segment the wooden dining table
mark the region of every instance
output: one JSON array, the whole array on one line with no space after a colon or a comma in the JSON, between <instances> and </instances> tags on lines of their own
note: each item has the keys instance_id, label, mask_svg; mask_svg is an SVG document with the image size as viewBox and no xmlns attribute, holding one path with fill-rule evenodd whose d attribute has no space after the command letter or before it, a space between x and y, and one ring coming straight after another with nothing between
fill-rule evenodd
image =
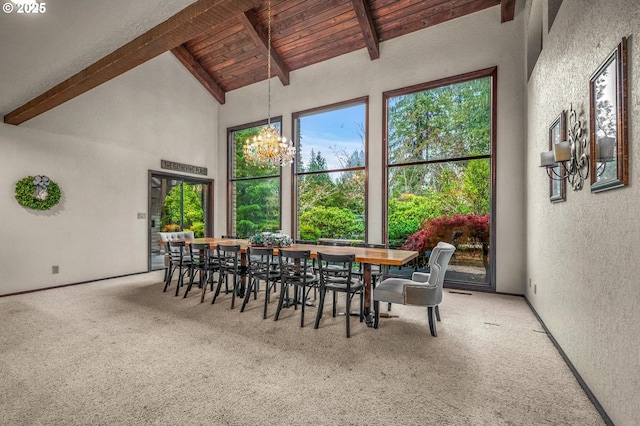
<instances>
[{"instance_id":1,"label":"wooden dining table","mask_svg":"<svg viewBox=\"0 0 640 426\"><path fill-rule=\"evenodd\" d=\"M365 316L368 325L372 324L372 305L371 301L372 283L371 265L401 266L418 257L418 252L405 250L351 246L318 245L314 244L294 244L284 248L288 250L309 250L312 258L317 258L318 252L329 254L355 254L355 261L361 263L363 267L363 280L365 284ZM209 244L211 248L215 248L219 245L239 245L241 250L241 263L246 266L246 248L251 246L250 241L246 239L238 239L205 237L186 241L187 244ZM277 254L278 248L274 246L274 254Z\"/></svg>"}]
</instances>

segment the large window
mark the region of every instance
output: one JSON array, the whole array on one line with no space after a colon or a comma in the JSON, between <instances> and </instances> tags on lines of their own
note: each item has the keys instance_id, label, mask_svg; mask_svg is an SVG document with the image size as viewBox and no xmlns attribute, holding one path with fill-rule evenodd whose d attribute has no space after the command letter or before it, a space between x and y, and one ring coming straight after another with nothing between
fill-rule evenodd
<instances>
[{"instance_id":1,"label":"large window","mask_svg":"<svg viewBox=\"0 0 640 426\"><path fill-rule=\"evenodd\" d=\"M492 157L494 137L493 133L495 69L488 69L440 81L385 93L387 188L386 230L389 246L417 250L421 255L414 266L419 269L426 268L430 251L439 240L454 244L457 248L446 275L448 282L491 285L491 233L492 187L494 168ZM397 273L411 273L415 268L406 269Z\"/></svg>"},{"instance_id":2,"label":"large window","mask_svg":"<svg viewBox=\"0 0 640 426\"><path fill-rule=\"evenodd\" d=\"M242 238L247 238L258 232L269 231L273 232L279 230L281 226L280 214L281 168L277 166L265 165L258 165L245 161L244 146L246 140L258 134L260 127L267 122L260 122L234 128L228 130L229 150L230 154L229 165L229 176L228 203L229 209L228 234ZM281 118L271 119L271 124L280 129L281 125Z\"/></svg>"},{"instance_id":3,"label":"large window","mask_svg":"<svg viewBox=\"0 0 640 426\"><path fill-rule=\"evenodd\" d=\"M343 239L366 240L365 217L366 213L365 180L367 128L367 97L355 100L298 113L293 114L295 142L297 148L294 172L295 188L295 198L294 209L296 238L306 240L317 241L321 239Z\"/></svg>"}]
</instances>

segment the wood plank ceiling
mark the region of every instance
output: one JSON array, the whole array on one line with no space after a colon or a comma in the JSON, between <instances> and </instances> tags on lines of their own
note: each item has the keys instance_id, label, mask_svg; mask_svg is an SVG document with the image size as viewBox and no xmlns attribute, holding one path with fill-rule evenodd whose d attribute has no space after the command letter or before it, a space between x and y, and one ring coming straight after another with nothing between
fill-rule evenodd
<instances>
[{"instance_id":1,"label":"wood plank ceiling","mask_svg":"<svg viewBox=\"0 0 640 426\"><path fill-rule=\"evenodd\" d=\"M3 117L6 124L19 124L103 83L164 52L170 50L196 78L222 105L225 101L225 93L267 79L267 59L268 6L265 0L198 0L189 7L62 83ZM380 56L379 43L497 5L501 5L501 23L514 19L515 0L271 0L272 28L272 75L277 76L283 85L289 85L289 72L364 48L374 61Z\"/></svg>"}]
</instances>

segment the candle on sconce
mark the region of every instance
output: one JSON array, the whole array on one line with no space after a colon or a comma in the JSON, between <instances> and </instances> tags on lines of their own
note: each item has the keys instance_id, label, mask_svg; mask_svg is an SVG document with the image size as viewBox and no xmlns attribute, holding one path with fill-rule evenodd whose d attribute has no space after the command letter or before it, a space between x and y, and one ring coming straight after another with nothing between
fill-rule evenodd
<instances>
[{"instance_id":1,"label":"candle on sconce","mask_svg":"<svg viewBox=\"0 0 640 426\"><path fill-rule=\"evenodd\" d=\"M541 162L540 167L551 167L555 166L554 161L554 155L553 151L546 151L548 152L543 152L540 154L540 158Z\"/></svg>"},{"instance_id":2,"label":"candle on sconce","mask_svg":"<svg viewBox=\"0 0 640 426\"><path fill-rule=\"evenodd\" d=\"M553 145L555 146L553 151L554 155L554 159L556 162L567 161L571 159L571 153L570 144L567 140Z\"/></svg>"}]
</instances>

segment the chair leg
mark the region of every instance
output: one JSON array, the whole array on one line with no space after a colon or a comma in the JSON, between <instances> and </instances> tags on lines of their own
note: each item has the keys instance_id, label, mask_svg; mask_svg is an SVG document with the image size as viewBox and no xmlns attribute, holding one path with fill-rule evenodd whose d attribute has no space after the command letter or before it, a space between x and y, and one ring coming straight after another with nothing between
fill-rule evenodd
<instances>
[{"instance_id":1,"label":"chair leg","mask_svg":"<svg viewBox=\"0 0 640 426\"><path fill-rule=\"evenodd\" d=\"M333 295L333 299L332 316L335 317L336 317L337 313L336 308L336 301L337 295L336 297L336 293L334 290Z\"/></svg>"},{"instance_id":2,"label":"chair leg","mask_svg":"<svg viewBox=\"0 0 640 426\"><path fill-rule=\"evenodd\" d=\"M437 337L436 325L434 319L434 309L431 305L428 308L428 317L430 330L431 334L433 337Z\"/></svg>"},{"instance_id":3,"label":"chair leg","mask_svg":"<svg viewBox=\"0 0 640 426\"><path fill-rule=\"evenodd\" d=\"M283 306L285 296L288 291L288 285L283 282L282 285L277 308L274 318L274 321L278 321L280 313Z\"/></svg>"},{"instance_id":4,"label":"chair leg","mask_svg":"<svg viewBox=\"0 0 640 426\"><path fill-rule=\"evenodd\" d=\"M247 288L245 292L245 296L242 304L240 312L244 312L244 310L247 304L250 297L252 288L257 288L257 278L254 278L248 277L248 282L249 288Z\"/></svg>"},{"instance_id":5,"label":"chair leg","mask_svg":"<svg viewBox=\"0 0 640 426\"><path fill-rule=\"evenodd\" d=\"M326 290L325 290L321 288L319 291L320 300L318 305L318 309L314 326L314 329L318 329L321 317L322 317L322 313L324 306L324 302L325 298Z\"/></svg>"},{"instance_id":6,"label":"chair leg","mask_svg":"<svg viewBox=\"0 0 640 426\"><path fill-rule=\"evenodd\" d=\"M178 296L180 287L183 285L184 277L184 272L182 263L180 263L179 268L179 274L177 283L176 288L175 296Z\"/></svg>"},{"instance_id":7,"label":"chair leg","mask_svg":"<svg viewBox=\"0 0 640 426\"><path fill-rule=\"evenodd\" d=\"M163 291L164 292L166 292L169 285L173 277L173 273L174 269L170 267L168 273L166 277L165 284Z\"/></svg>"},{"instance_id":8,"label":"chair leg","mask_svg":"<svg viewBox=\"0 0 640 426\"><path fill-rule=\"evenodd\" d=\"M440 316L439 310L439 306L437 304L435 307L435 313L437 321L441 321Z\"/></svg>"},{"instance_id":9,"label":"chair leg","mask_svg":"<svg viewBox=\"0 0 640 426\"><path fill-rule=\"evenodd\" d=\"M379 310L379 306L380 304L378 300L374 301L374 329L377 329L378 327L380 315Z\"/></svg>"},{"instance_id":10,"label":"chair leg","mask_svg":"<svg viewBox=\"0 0 640 426\"><path fill-rule=\"evenodd\" d=\"M238 278L239 278L235 273L233 276L232 301L231 304L231 309L234 309L235 303L235 298L238 291Z\"/></svg>"},{"instance_id":11,"label":"chair leg","mask_svg":"<svg viewBox=\"0 0 640 426\"><path fill-rule=\"evenodd\" d=\"M255 286L253 290L254 294L254 300L257 300L257 296L259 289L260 280L258 279ZM268 280L267 282L267 287L268 285ZM249 288L248 290L250 290Z\"/></svg>"},{"instance_id":12,"label":"chair leg","mask_svg":"<svg viewBox=\"0 0 640 426\"><path fill-rule=\"evenodd\" d=\"M193 285L195 277L197 273L196 269L193 269L189 274L190 276L189 283L185 292L183 298L186 298ZM202 285L202 280L203 272L201 269L200 274L200 281Z\"/></svg>"},{"instance_id":13,"label":"chair leg","mask_svg":"<svg viewBox=\"0 0 640 426\"><path fill-rule=\"evenodd\" d=\"M300 286L301 290L300 292L301 296L301 321L300 326L303 327L304 325L304 317L306 301L306 297L305 286Z\"/></svg>"},{"instance_id":14,"label":"chair leg","mask_svg":"<svg viewBox=\"0 0 640 426\"><path fill-rule=\"evenodd\" d=\"M345 315L346 321L346 337L350 339L350 322L351 302L351 296L349 293L345 293L346 297L346 311Z\"/></svg>"},{"instance_id":15,"label":"chair leg","mask_svg":"<svg viewBox=\"0 0 640 426\"><path fill-rule=\"evenodd\" d=\"M220 271L219 281L212 301L211 304L214 304L216 299L218 296L220 292L223 281L224 281L226 285L227 278L226 274L224 272Z\"/></svg>"},{"instance_id":16,"label":"chair leg","mask_svg":"<svg viewBox=\"0 0 640 426\"><path fill-rule=\"evenodd\" d=\"M209 271L204 271L205 277L204 284L202 285L201 292L201 299L200 303L203 303L204 301L206 290L207 285L211 282L211 287L213 287L212 276L213 278L213 271L207 272ZM210 289L213 291L213 288Z\"/></svg>"},{"instance_id":17,"label":"chair leg","mask_svg":"<svg viewBox=\"0 0 640 426\"><path fill-rule=\"evenodd\" d=\"M388 303L387 310L387 311L391 311L392 303Z\"/></svg>"},{"instance_id":18,"label":"chair leg","mask_svg":"<svg viewBox=\"0 0 640 426\"><path fill-rule=\"evenodd\" d=\"M270 283L267 279L265 293L264 307L263 314L263 319L266 319L267 315L267 306L269 302L270 304L270 292L271 290ZM275 288L277 282L273 282L272 286Z\"/></svg>"},{"instance_id":19,"label":"chair leg","mask_svg":"<svg viewBox=\"0 0 640 426\"><path fill-rule=\"evenodd\" d=\"M364 291L361 291L360 294L360 315L359 315L361 324L363 321L364 323Z\"/></svg>"}]
</instances>

